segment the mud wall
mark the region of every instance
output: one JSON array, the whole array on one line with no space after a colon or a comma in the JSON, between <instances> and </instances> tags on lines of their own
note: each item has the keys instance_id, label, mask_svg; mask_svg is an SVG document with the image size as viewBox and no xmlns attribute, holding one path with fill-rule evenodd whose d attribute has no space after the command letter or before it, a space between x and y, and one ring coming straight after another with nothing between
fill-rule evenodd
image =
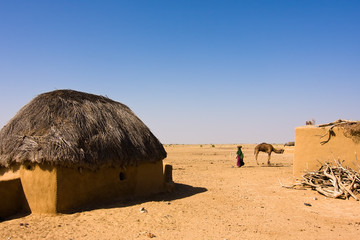
<instances>
[{"instance_id":1,"label":"mud wall","mask_svg":"<svg viewBox=\"0 0 360 240\"><path fill-rule=\"evenodd\" d=\"M15 214L21 212L28 212L29 210L24 194L21 184L20 178L16 178L14 179L0 180L0 218L4 218Z\"/></svg>"},{"instance_id":2,"label":"mud wall","mask_svg":"<svg viewBox=\"0 0 360 240\"><path fill-rule=\"evenodd\" d=\"M64 213L76 211L78 209L86 208L92 205L110 202L119 199L137 196L143 196L164 191L164 183L163 164L161 160L155 163L148 163L126 168L105 167L95 171L79 168L71 168L57 167L41 164L25 166L21 169L21 180L23 184L25 194L33 213Z\"/></svg>"},{"instance_id":3,"label":"mud wall","mask_svg":"<svg viewBox=\"0 0 360 240\"><path fill-rule=\"evenodd\" d=\"M20 172L20 177L24 192L30 208L33 213L56 213L56 208L57 200L56 196L57 192L57 169L53 166L46 164L31 164L21 165Z\"/></svg>"},{"instance_id":4,"label":"mud wall","mask_svg":"<svg viewBox=\"0 0 360 240\"><path fill-rule=\"evenodd\" d=\"M358 164L360 164L360 156L356 156L360 153L360 145L357 138L353 138L346 134L344 128L338 127L333 128L335 135L331 137L329 141L323 144L321 142L328 140L328 132L330 127L303 126L295 128L295 141L294 164L293 173L296 178L301 177L307 170L311 171L319 168L321 164L319 162L323 163L326 162L331 162L335 159L345 160L344 165L352 168L358 171ZM356 159L359 161L356 163Z\"/></svg>"},{"instance_id":5,"label":"mud wall","mask_svg":"<svg viewBox=\"0 0 360 240\"><path fill-rule=\"evenodd\" d=\"M14 166L10 168L0 168L0 218L5 218L20 212L28 212L29 210L25 197L21 183L19 170L20 166Z\"/></svg>"}]
</instances>

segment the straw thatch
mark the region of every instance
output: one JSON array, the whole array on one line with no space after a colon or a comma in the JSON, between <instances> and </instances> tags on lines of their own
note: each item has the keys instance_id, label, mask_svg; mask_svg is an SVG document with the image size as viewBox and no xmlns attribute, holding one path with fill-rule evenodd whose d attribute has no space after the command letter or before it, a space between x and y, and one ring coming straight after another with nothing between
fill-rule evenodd
<instances>
[{"instance_id":1,"label":"straw thatch","mask_svg":"<svg viewBox=\"0 0 360 240\"><path fill-rule=\"evenodd\" d=\"M0 166L8 167L13 164L26 162L43 163L66 166L77 166L95 168L101 165L118 166L136 165L142 162L154 162L166 158L166 153L162 145L141 120L125 105L105 97L71 90L58 90L39 95L20 110L0 132Z\"/></svg>"},{"instance_id":2,"label":"straw thatch","mask_svg":"<svg viewBox=\"0 0 360 240\"><path fill-rule=\"evenodd\" d=\"M360 142L360 121L355 121L357 122L346 123L348 124L344 125L344 130L345 128L344 134L345 136L353 139L353 141L357 143Z\"/></svg>"}]
</instances>

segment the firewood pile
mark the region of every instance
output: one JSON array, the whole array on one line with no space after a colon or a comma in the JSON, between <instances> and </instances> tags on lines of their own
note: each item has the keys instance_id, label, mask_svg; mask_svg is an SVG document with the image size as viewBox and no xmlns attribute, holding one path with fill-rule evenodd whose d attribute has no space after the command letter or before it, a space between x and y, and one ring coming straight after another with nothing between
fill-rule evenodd
<instances>
[{"instance_id":1,"label":"firewood pile","mask_svg":"<svg viewBox=\"0 0 360 240\"><path fill-rule=\"evenodd\" d=\"M360 197L357 196L360 194L360 173L348 167L344 167L341 161L335 161L335 164L326 163L321 166L317 171L311 171L307 172L303 175L301 180L299 180L291 186L285 186L280 182L281 185L286 188L300 189L303 188L310 188L314 190L327 197L344 199L348 199L351 197L358 201Z\"/></svg>"}]
</instances>

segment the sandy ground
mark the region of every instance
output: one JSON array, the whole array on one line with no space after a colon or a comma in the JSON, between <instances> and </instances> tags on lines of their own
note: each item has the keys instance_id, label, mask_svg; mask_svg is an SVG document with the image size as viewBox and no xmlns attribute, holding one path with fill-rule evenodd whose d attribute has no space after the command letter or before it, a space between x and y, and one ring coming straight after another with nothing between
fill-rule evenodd
<instances>
[{"instance_id":1,"label":"sandy ground","mask_svg":"<svg viewBox=\"0 0 360 240\"><path fill-rule=\"evenodd\" d=\"M358 239L360 235L360 203L353 200L338 200L326 198L311 190L297 190L282 188L279 183L278 178L285 184L293 181L292 175L293 147L286 147L284 154L272 154L272 167L264 165L256 165L253 154L254 145L245 144L243 150L245 157L245 166L239 169L235 165L236 145L166 145L168 156L164 163L173 165L173 179L176 183L176 192L161 194L144 199L117 202L103 207L77 213L51 216L47 215L35 215L19 216L0 222L0 239L139 239L229 239ZM263 153L259 153L259 161L265 164L267 156Z\"/></svg>"}]
</instances>

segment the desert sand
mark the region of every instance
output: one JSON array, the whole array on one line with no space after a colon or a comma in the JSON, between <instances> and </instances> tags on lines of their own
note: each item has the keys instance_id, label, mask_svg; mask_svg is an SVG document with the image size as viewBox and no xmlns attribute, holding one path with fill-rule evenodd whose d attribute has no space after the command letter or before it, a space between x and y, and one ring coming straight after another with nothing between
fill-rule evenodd
<instances>
[{"instance_id":1,"label":"desert sand","mask_svg":"<svg viewBox=\"0 0 360 240\"><path fill-rule=\"evenodd\" d=\"M176 184L175 192L158 194L147 198L122 200L103 206L95 206L91 209L71 214L47 215L19 215L0 221L0 239L147 239L229 239L357 239L360 234L360 203L352 199L348 200L329 199L311 190L298 190L283 188L279 183L279 178L285 185L293 182L292 172L294 147L286 147L283 154L272 154L271 166L266 166L267 156L264 152L259 154L260 165L256 164L253 153L255 144L243 144L245 166L236 168L236 145L165 145L168 156L163 163L173 165L173 179ZM280 145L273 145L277 147L284 147Z\"/></svg>"}]
</instances>

